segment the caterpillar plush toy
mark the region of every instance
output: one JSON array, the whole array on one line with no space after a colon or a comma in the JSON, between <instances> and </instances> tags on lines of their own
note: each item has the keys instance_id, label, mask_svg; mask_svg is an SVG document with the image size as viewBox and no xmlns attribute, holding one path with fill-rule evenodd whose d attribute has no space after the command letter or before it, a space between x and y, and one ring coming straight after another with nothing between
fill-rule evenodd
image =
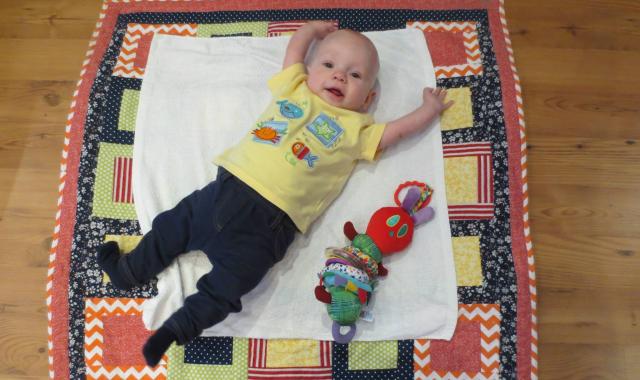
<instances>
[{"instance_id":1,"label":"caterpillar plush toy","mask_svg":"<svg viewBox=\"0 0 640 380\"><path fill-rule=\"evenodd\" d=\"M335 341L339 343L349 343L353 338L356 331L355 323L361 314L363 305L367 304L376 285L377 276L386 276L388 272L382 263L382 257L402 250L408 246L412 239L414 226L427 222L433 218L434 210L427 206L431 199L432 189L420 182L406 182L398 187L394 196L397 207L385 207L377 210L370 219L365 234L359 234L351 222L346 222L343 229L351 244L342 248L328 247L325 252L326 258L325 266L319 274L320 283L315 289L316 298L327 305L328 314L333 321L332 332ZM399 192L406 187L410 188L401 204L398 199ZM340 330L341 326L350 326L349 331L342 335Z\"/></svg>"}]
</instances>

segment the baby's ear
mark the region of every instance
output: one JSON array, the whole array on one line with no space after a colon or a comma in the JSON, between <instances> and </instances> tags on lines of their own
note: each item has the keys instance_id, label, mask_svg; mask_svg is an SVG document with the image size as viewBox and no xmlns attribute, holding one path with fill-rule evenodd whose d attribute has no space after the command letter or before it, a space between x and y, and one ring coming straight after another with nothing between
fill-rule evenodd
<instances>
[{"instance_id":1,"label":"baby's ear","mask_svg":"<svg viewBox=\"0 0 640 380\"><path fill-rule=\"evenodd\" d=\"M371 105L377 94L374 89L372 89L367 96L363 104L363 110L366 111L367 111L370 105Z\"/></svg>"}]
</instances>

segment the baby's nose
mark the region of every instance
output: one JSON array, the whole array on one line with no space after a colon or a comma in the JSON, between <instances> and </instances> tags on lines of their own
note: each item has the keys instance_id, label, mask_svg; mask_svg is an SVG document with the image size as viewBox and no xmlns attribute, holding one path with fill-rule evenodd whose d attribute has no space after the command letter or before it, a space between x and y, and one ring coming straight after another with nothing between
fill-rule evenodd
<instances>
[{"instance_id":1,"label":"baby's nose","mask_svg":"<svg viewBox=\"0 0 640 380\"><path fill-rule=\"evenodd\" d=\"M334 79L344 82L346 78L346 75L341 71L335 71L333 77L334 75Z\"/></svg>"}]
</instances>

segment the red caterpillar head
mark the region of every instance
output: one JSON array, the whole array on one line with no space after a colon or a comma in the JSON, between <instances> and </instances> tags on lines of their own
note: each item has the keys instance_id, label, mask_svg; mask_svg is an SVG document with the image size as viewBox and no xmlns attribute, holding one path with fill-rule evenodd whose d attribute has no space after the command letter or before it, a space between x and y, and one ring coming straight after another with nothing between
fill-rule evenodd
<instances>
[{"instance_id":1,"label":"red caterpillar head","mask_svg":"<svg viewBox=\"0 0 640 380\"><path fill-rule=\"evenodd\" d=\"M375 243L383 255L389 254L400 251L407 247L412 240L414 227L414 221L406 210L400 207L385 207L376 211L372 216L367 227L366 233Z\"/></svg>"},{"instance_id":2,"label":"red caterpillar head","mask_svg":"<svg viewBox=\"0 0 640 380\"><path fill-rule=\"evenodd\" d=\"M373 214L367 227L366 233L375 243L384 256L386 255L403 250L409 245L412 240L414 228L415 226L426 222L432 219L434 215L434 210L430 207L424 207L430 202L431 189L423 184L424 188L412 187L409 189L400 207L385 207L378 210ZM397 194L402 187L401 185L396 193ZM400 205L399 201L395 201Z\"/></svg>"}]
</instances>

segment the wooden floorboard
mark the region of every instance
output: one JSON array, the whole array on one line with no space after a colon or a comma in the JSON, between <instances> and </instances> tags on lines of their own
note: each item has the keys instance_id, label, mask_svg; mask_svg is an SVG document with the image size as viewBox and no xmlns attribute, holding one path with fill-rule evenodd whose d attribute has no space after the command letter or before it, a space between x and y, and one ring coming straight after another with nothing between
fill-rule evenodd
<instances>
[{"instance_id":1,"label":"wooden floorboard","mask_svg":"<svg viewBox=\"0 0 640 380\"><path fill-rule=\"evenodd\" d=\"M636 379L640 370L640 291L640 203L637 198L640 180L640 81L633 73L640 59L640 3L636 1L507 1L506 10L518 71L522 81L529 150L529 181L531 218L539 294L540 379Z\"/></svg>"},{"instance_id":2,"label":"wooden floorboard","mask_svg":"<svg viewBox=\"0 0 640 380\"><path fill-rule=\"evenodd\" d=\"M640 62L640 3L636 0L538 0L506 0L506 11L518 71L522 83L529 150L529 182L532 231L536 257L539 297L540 379L637 379L640 372L640 205L640 80L634 73ZM79 73L101 5L99 1L2 0L0 8L0 128L0 379L47 379L47 333L45 287L48 253L56 210L58 175L66 116Z\"/></svg>"}]
</instances>

